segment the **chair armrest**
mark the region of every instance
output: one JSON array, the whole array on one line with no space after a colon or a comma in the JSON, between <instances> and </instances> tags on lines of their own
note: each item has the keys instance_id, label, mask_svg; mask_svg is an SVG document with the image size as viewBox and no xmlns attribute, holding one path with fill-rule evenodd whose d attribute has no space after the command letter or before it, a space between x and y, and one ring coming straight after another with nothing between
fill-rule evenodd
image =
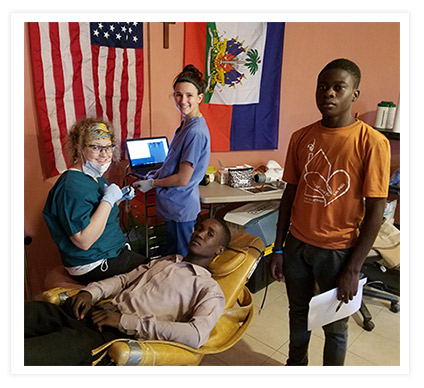
<instances>
[{"instance_id":1,"label":"chair armrest","mask_svg":"<svg viewBox=\"0 0 424 388\"><path fill-rule=\"evenodd\" d=\"M92 365L96 365L107 353L114 363L119 366L174 366L189 365L194 366L199 364L203 357L203 352L197 352L201 349L194 349L186 345L170 341L165 341L153 340L149 341L135 340L126 338L113 340L97 348L92 350L93 357L103 351L103 353Z\"/></svg>"},{"instance_id":2,"label":"chair armrest","mask_svg":"<svg viewBox=\"0 0 424 388\"><path fill-rule=\"evenodd\" d=\"M59 287L57 287L43 292L41 295L42 300L50 303L58 305L62 305L68 298L73 296L77 294L80 290L78 289L71 289Z\"/></svg>"}]
</instances>

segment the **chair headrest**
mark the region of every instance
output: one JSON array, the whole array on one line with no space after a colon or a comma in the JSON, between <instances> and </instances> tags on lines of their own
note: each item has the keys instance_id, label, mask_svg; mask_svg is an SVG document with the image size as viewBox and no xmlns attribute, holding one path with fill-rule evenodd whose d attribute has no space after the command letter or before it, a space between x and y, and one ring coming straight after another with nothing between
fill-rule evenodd
<instances>
[{"instance_id":1,"label":"chair headrest","mask_svg":"<svg viewBox=\"0 0 424 388\"><path fill-rule=\"evenodd\" d=\"M259 237L253 236L247 233L240 233L232 236L231 242L223 254L216 257L209 266L209 270L211 271L213 278L226 276L233 272L237 269L245 262L249 248L254 247L258 249L263 249L263 244Z\"/></svg>"},{"instance_id":2,"label":"chair headrest","mask_svg":"<svg viewBox=\"0 0 424 388\"><path fill-rule=\"evenodd\" d=\"M228 247L224 253L218 256L213 260L209 266L209 270L211 271L213 277L220 277L225 276L231 273L241 266L246 259L246 252L238 250Z\"/></svg>"}]
</instances>

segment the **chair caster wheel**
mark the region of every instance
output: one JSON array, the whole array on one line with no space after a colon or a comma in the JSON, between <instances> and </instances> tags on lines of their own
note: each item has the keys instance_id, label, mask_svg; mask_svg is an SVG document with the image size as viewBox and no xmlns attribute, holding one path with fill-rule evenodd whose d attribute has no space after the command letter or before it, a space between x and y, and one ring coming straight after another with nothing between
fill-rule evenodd
<instances>
[{"instance_id":1,"label":"chair caster wheel","mask_svg":"<svg viewBox=\"0 0 424 388\"><path fill-rule=\"evenodd\" d=\"M364 330L368 331L372 331L374 329L375 325L371 320L367 321L364 321L363 326Z\"/></svg>"},{"instance_id":2,"label":"chair caster wheel","mask_svg":"<svg viewBox=\"0 0 424 388\"><path fill-rule=\"evenodd\" d=\"M396 303L394 303L392 302L390 307L390 311L395 312L393 313L398 313L400 310L400 305Z\"/></svg>"}]
</instances>

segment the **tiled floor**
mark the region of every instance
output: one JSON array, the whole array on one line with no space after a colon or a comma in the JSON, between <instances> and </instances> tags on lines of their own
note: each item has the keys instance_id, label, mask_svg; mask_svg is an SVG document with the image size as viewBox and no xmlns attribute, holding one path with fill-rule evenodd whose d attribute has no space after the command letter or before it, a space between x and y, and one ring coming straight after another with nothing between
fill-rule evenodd
<instances>
[{"instance_id":1,"label":"tiled floor","mask_svg":"<svg viewBox=\"0 0 424 388\"><path fill-rule=\"evenodd\" d=\"M251 324L243 338L232 348L220 354L205 356L200 365L210 366L280 366L284 364L287 358L289 329L287 296L284 283L273 282L268 288L265 305L259 315L259 309L262 303L265 288L253 294L255 309L255 314ZM359 312L350 317L348 347L345 365L350 366L395 366L400 365L400 313L394 313L389 310L390 303L367 297L363 298L373 318L376 327L369 332L362 329L362 317ZM309 365L316 366L322 365L322 356L324 341L324 335L322 329L312 331L309 352Z\"/></svg>"}]
</instances>

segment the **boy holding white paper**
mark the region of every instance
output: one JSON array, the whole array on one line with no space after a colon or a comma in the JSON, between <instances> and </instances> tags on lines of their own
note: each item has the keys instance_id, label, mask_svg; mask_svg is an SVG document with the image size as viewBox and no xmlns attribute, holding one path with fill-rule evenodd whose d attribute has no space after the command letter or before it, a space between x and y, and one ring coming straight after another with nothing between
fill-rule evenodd
<instances>
[{"instance_id":1,"label":"boy holding white paper","mask_svg":"<svg viewBox=\"0 0 424 388\"><path fill-rule=\"evenodd\" d=\"M283 178L288 184L281 201L274 252L270 266L272 276L279 281L285 278L290 308L290 340L288 365L307 365L310 333L307 329L309 302L314 294L316 283L321 293L337 287L337 298L347 303L357 294L360 270L381 226L389 184L390 148L388 140L370 126L352 116L350 107L359 97L360 70L355 63L345 59L338 59L329 63L319 74L316 92L316 103L322 115L321 120L297 131L293 134L289 144ZM344 365L347 344L347 317L322 327L325 332L324 365Z\"/></svg>"}]
</instances>

